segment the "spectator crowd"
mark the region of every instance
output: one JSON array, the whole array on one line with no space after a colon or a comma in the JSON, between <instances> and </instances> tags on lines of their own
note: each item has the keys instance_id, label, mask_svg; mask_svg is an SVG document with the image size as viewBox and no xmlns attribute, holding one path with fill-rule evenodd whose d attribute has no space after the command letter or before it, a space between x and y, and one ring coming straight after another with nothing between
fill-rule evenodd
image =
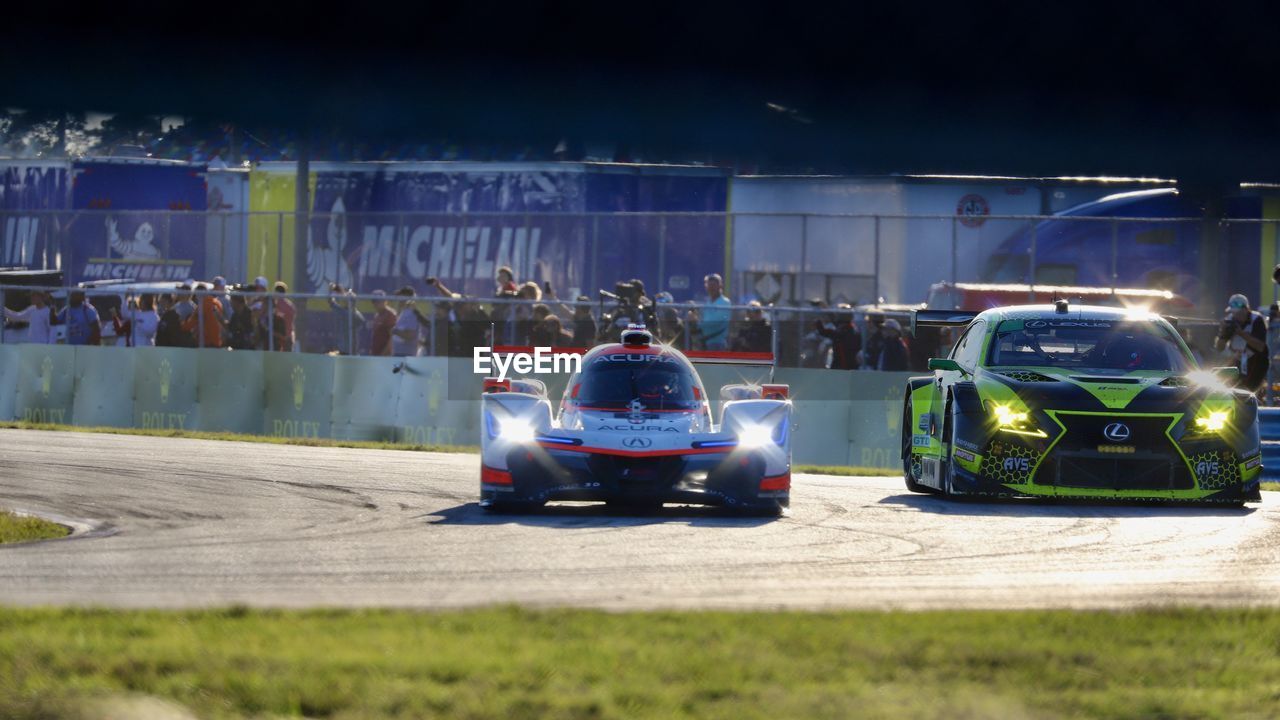
<instances>
[{"instance_id":1,"label":"spectator crowd","mask_svg":"<svg viewBox=\"0 0 1280 720\"><path fill-rule=\"evenodd\" d=\"M778 353L783 364L841 369L905 370L913 366L911 349L898 321L869 314L865 338L849 305L827 308L816 301L808 312L764 306L754 300L744 309L733 309L719 274L704 276L705 300L680 304L667 291L649 295L641 279L617 282L612 293L602 290L596 299L581 294L569 302L558 297L550 283L519 282L509 266L497 270L493 296L480 298L456 293L435 277L425 279L433 294L423 298L409 285L390 293L378 289L363 298L371 300L362 311L353 291L331 283L322 346L308 349L344 355L407 356L432 355L470 356L476 346L583 348L617 340L627 325L643 323L662 341L682 350ZM210 281L168 285L153 283L115 295L111 286L71 290L62 309L47 292L30 291L30 305L20 310L4 309L7 321L27 324L25 342L46 343L61 341L72 345L103 344L243 350L300 351L298 336L299 311L284 282L271 283L263 276L246 285L229 286L221 276Z\"/></svg>"}]
</instances>

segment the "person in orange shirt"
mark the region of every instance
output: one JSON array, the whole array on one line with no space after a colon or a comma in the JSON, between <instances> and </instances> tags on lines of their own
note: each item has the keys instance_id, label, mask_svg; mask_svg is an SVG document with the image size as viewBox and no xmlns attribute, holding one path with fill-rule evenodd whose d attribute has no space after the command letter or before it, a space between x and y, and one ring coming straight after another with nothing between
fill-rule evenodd
<instances>
[{"instance_id":1,"label":"person in orange shirt","mask_svg":"<svg viewBox=\"0 0 1280 720\"><path fill-rule=\"evenodd\" d=\"M196 287L200 294L199 312L191 313L183 323L183 329L194 337L203 332L203 341L200 346L206 348L222 348L223 314L222 304L215 295L211 293L208 285L201 284Z\"/></svg>"}]
</instances>

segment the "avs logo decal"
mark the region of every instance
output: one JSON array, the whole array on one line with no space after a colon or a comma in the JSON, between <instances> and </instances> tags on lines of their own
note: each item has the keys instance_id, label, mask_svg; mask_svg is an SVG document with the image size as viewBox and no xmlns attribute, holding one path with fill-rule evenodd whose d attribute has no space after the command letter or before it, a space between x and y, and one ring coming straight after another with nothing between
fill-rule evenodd
<instances>
[{"instance_id":1,"label":"avs logo decal","mask_svg":"<svg viewBox=\"0 0 1280 720\"><path fill-rule=\"evenodd\" d=\"M1104 428L1103 434L1106 439L1112 442L1123 442L1129 439L1131 435L1130 429L1126 424L1115 422L1108 425Z\"/></svg>"},{"instance_id":2,"label":"avs logo decal","mask_svg":"<svg viewBox=\"0 0 1280 720\"><path fill-rule=\"evenodd\" d=\"M1008 457L1003 460L1002 467L1004 471L1018 472L1025 473L1030 471L1030 458L1024 457Z\"/></svg>"},{"instance_id":3,"label":"avs logo decal","mask_svg":"<svg viewBox=\"0 0 1280 720\"><path fill-rule=\"evenodd\" d=\"M628 448L639 449L648 448L652 446L652 440L646 437L628 437L623 440L623 446Z\"/></svg>"}]
</instances>

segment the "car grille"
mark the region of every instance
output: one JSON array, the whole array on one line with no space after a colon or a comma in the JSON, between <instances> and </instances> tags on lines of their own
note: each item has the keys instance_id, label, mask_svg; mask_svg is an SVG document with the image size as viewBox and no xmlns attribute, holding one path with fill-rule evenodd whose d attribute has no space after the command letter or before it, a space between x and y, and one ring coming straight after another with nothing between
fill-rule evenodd
<instances>
[{"instance_id":1,"label":"car grille","mask_svg":"<svg viewBox=\"0 0 1280 720\"><path fill-rule=\"evenodd\" d=\"M684 464L683 458L679 456L629 457L599 454L592 454L588 460L588 467L592 474L598 477L615 479L626 485L650 487L661 487L674 485L681 477Z\"/></svg>"},{"instance_id":2,"label":"car grille","mask_svg":"<svg viewBox=\"0 0 1280 720\"><path fill-rule=\"evenodd\" d=\"M1057 459L1057 476L1055 484L1059 487L1116 490L1161 490L1188 489L1192 487L1191 478L1184 465L1167 458L1119 458L1058 454Z\"/></svg>"},{"instance_id":3,"label":"car grille","mask_svg":"<svg viewBox=\"0 0 1280 720\"><path fill-rule=\"evenodd\" d=\"M1059 412L1055 417L1067 429L1054 448L1052 466L1056 471L1052 483L1042 478L1038 482L1068 488L1086 488L1112 490L1156 490L1189 489L1194 487L1194 480L1166 432L1172 421L1172 416L1139 417L1122 415L1079 415ZM1108 439L1103 431L1113 423L1123 423L1129 430L1129 438L1118 442Z\"/></svg>"}]
</instances>

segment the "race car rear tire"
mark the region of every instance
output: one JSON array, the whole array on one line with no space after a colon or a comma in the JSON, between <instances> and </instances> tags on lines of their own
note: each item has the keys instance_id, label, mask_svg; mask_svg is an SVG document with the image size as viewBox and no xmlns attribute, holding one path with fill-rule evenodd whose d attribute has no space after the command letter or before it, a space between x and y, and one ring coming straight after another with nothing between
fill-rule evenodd
<instances>
[{"instance_id":1,"label":"race car rear tire","mask_svg":"<svg viewBox=\"0 0 1280 720\"><path fill-rule=\"evenodd\" d=\"M907 489L912 492L924 494L934 494L938 491L915 480L911 470L912 450L910 440L912 433L912 419L914 414L911 400L909 396L904 403L904 412L901 427L904 480Z\"/></svg>"},{"instance_id":2,"label":"race car rear tire","mask_svg":"<svg viewBox=\"0 0 1280 720\"><path fill-rule=\"evenodd\" d=\"M952 401L948 398L944 412L944 423L942 435L943 452L940 470L942 481L941 495L949 499L958 499L958 495L954 492L954 436L955 424L952 417Z\"/></svg>"}]
</instances>

